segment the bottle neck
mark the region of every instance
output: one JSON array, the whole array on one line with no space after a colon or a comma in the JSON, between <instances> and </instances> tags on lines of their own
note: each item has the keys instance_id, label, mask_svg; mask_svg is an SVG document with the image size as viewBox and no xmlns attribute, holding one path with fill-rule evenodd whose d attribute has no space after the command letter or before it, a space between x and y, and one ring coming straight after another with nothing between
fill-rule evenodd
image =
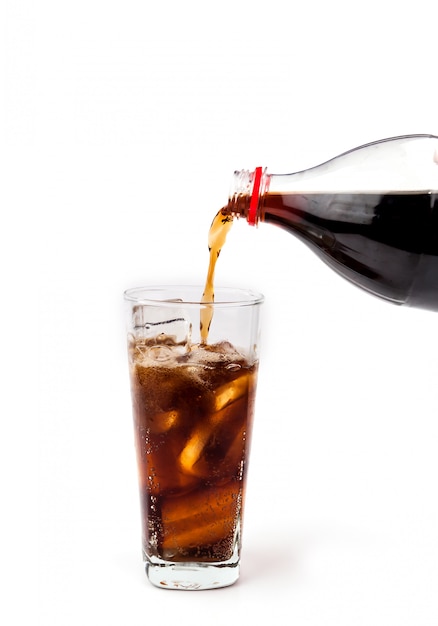
<instances>
[{"instance_id":1,"label":"bottle neck","mask_svg":"<svg viewBox=\"0 0 438 626\"><path fill-rule=\"evenodd\" d=\"M258 167L253 171L245 170L235 171L230 192L228 205L224 208L224 212L231 215L244 218L251 225L257 225L261 218L260 201L269 188L270 177L263 168Z\"/></svg>"},{"instance_id":2,"label":"bottle neck","mask_svg":"<svg viewBox=\"0 0 438 626\"><path fill-rule=\"evenodd\" d=\"M393 191L402 191L411 192L422 191L426 193L438 191L438 136L428 135L407 135L378 141L355 148L317 166L289 174L267 174L266 169L258 167L253 171L243 170L234 172L228 205L221 211L226 214L245 218L249 224L255 225L264 218L265 206L265 195L293 193L303 194L312 193L387 193Z\"/></svg>"}]
</instances>

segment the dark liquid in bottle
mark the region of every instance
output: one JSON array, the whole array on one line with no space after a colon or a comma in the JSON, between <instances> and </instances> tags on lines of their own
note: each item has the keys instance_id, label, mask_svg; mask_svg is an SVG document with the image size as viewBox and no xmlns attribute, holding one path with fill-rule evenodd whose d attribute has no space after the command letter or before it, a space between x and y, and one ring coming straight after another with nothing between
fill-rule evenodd
<instances>
[{"instance_id":1,"label":"dark liquid in bottle","mask_svg":"<svg viewBox=\"0 0 438 626\"><path fill-rule=\"evenodd\" d=\"M438 310L438 194L423 192L378 193L332 193L282 194L268 193L261 198L260 221L278 225L304 241L330 266L341 275L370 292L397 303Z\"/></svg>"}]
</instances>

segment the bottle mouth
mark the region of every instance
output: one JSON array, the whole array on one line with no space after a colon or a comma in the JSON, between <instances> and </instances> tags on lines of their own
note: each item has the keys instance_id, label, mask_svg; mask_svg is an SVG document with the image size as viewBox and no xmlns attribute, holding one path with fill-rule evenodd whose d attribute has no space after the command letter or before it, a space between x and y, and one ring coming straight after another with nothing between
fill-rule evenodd
<instances>
[{"instance_id":1,"label":"bottle mouth","mask_svg":"<svg viewBox=\"0 0 438 626\"><path fill-rule=\"evenodd\" d=\"M261 195L266 192L269 186L269 177L266 173L266 168L256 167L253 171L245 170L238 170L234 172L232 183L232 188L229 195L230 203L235 207L239 207L239 201L242 197L246 197L244 216L250 225L256 225L258 221L258 216L259 200ZM241 214L240 211L236 211L237 216Z\"/></svg>"},{"instance_id":2,"label":"bottle mouth","mask_svg":"<svg viewBox=\"0 0 438 626\"><path fill-rule=\"evenodd\" d=\"M232 187L229 194L230 199L236 199L243 195L250 195L252 191L252 177L253 173L248 170L236 170L233 175L232 183Z\"/></svg>"}]
</instances>

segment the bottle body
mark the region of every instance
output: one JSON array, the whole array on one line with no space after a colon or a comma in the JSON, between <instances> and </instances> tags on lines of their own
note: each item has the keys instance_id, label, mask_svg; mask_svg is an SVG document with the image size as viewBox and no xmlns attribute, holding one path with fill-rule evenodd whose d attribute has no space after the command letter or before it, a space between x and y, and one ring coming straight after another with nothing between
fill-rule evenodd
<instances>
[{"instance_id":1,"label":"bottle body","mask_svg":"<svg viewBox=\"0 0 438 626\"><path fill-rule=\"evenodd\" d=\"M241 172L235 174L235 187L225 211L244 218L253 224L264 222L281 227L302 240L330 267L349 281L373 294L394 302L438 311L438 138L430 135L416 135L385 140L355 149L317 167L293 174L281 175L268 174L260 169L253 173Z\"/></svg>"}]
</instances>

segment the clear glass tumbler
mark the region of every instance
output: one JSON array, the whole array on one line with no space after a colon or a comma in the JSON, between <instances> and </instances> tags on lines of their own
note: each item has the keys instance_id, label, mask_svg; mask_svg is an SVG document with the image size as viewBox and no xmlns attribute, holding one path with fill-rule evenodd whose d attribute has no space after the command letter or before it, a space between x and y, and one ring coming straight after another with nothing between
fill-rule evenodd
<instances>
[{"instance_id":1,"label":"clear glass tumbler","mask_svg":"<svg viewBox=\"0 0 438 626\"><path fill-rule=\"evenodd\" d=\"M239 576L243 509L256 389L262 295L248 290L216 288L214 302L201 303L203 287L181 286L133 288L125 292L128 324L128 350L141 504L143 539L143 556L147 575L151 583L162 588L191 590L218 588L234 584ZM208 339L202 342L200 332L201 319L211 319Z\"/></svg>"}]
</instances>

